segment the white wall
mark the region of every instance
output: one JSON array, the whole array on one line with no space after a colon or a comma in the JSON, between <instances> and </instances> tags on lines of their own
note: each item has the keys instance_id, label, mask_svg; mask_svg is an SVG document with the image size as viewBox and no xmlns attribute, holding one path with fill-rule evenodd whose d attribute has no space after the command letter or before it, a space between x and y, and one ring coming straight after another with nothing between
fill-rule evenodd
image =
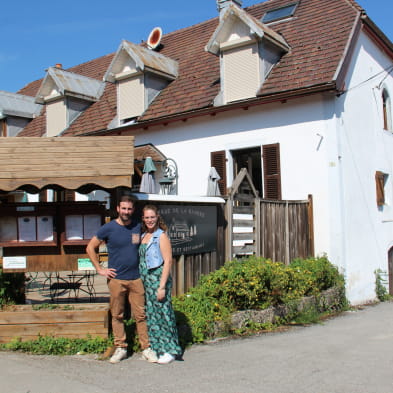
<instances>
[{"instance_id":1,"label":"white wall","mask_svg":"<svg viewBox=\"0 0 393 393\"><path fill-rule=\"evenodd\" d=\"M379 268L387 272L387 252L393 244L393 213L391 196L393 191L391 179L393 175L393 133L383 130L382 95L382 86L386 86L393 97L393 78L383 70L392 64L392 60L383 55L366 35L362 34L355 49L355 60L350 66L346 83L347 92L336 101L336 113L339 118L337 131L341 160L342 191L343 207L342 212L343 229L342 234L345 246L344 255L347 280L347 295L353 302L360 303L372 300L375 296L375 278L374 271ZM390 179L385 189L388 197L387 204L382 208L378 208L376 201L376 193L375 174L376 170L389 174Z\"/></svg>"}]
</instances>

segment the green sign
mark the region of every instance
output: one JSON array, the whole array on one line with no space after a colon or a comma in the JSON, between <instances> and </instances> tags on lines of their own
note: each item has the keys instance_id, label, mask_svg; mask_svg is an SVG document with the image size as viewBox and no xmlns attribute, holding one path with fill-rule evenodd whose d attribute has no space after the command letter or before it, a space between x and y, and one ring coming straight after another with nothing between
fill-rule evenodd
<instances>
[{"instance_id":1,"label":"green sign","mask_svg":"<svg viewBox=\"0 0 393 393\"><path fill-rule=\"evenodd\" d=\"M95 269L94 266L89 258L78 258L78 270L91 270Z\"/></svg>"}]
</instances>

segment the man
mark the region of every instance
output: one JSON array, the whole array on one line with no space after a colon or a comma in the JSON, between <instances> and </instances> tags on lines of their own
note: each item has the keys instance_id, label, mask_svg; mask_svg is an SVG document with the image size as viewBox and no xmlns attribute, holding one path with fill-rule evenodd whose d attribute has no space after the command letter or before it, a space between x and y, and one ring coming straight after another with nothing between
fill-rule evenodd
<instances>
[{"instance_id":1,"label":"man","mask_svg":"<svg viewBox=\"0 0 393 393\"><path fill-rule=\"evenodd\" d=\"M134 209L134 200L129 196L122 196L117 206L118 218L102 226L88 244L86 250L98 274L107 278L110 295L110 306L112 317L112 328L116 350L110 359L110 363L117 363L127 357L127 346L124 319L125 300L127 296L136 322L136 326L142 351L142 357L150 362L157 362L157 357L154 351L150 348L144 306L145 302L144 289L139 272L139 261L138 250L140 243L140 224L131 219ZM104 268L99 264L97 250L99 246L103 241L107 244L108 254L108 268Z\"/></svg>"}]
</instances>

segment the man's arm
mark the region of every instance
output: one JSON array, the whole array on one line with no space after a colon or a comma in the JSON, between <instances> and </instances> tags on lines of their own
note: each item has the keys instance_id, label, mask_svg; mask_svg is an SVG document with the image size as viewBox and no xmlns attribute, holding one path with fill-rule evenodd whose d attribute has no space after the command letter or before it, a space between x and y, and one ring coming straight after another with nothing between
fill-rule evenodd
<instances>
[{"instance_id":1,"label":"man's arm","mask_svg":"<svg viewBox=\"0 0 393 393\"><path fill-rule=\"evenodd\" d=\"M99 240L95 235L89 242L86 248L86 251L88 255L98 274L108 278L113 278L117 275L115 269L104 268L99 264L99 260L97 250L103 241Z\"/></svg>"}]
</instances>

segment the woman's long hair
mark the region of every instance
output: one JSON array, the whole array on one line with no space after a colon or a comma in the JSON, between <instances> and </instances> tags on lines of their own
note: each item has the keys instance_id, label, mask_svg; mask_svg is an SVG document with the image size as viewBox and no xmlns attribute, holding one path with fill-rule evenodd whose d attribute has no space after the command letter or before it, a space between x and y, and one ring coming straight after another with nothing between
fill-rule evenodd
<instances>
[{"instance_id":1,"label":"woman's long hair","mask_svg":"<svg viewBox=\"0 0 393 393\"><path fill-rule=\"evenodd\" d=\"M159 212L158 208L154 205L152 205L148 204L143 207L142 214L142 219L146 210L150 210L154 211L158 218L157 223L157 227L161 229L165 232L167 231L167 226L159 213ZM147 228L143 220L142 221L142 232L146 232L147 230Z\"/></svg>"}]
</instances>

